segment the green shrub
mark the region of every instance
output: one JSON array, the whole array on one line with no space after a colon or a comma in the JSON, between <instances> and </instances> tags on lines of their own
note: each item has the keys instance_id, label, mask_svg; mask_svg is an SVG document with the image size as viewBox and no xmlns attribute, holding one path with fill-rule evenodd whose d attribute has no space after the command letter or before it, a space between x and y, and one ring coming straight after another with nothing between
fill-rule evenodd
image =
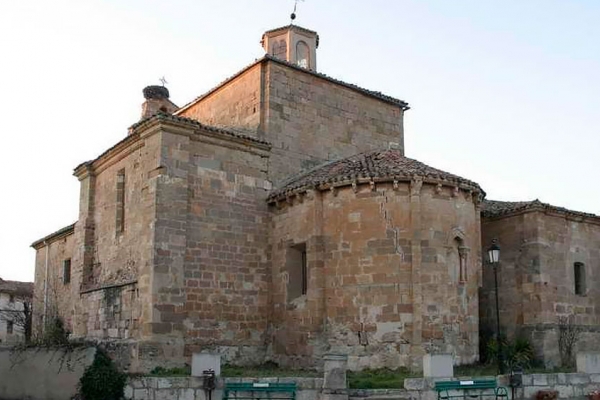
<instances>
[{"instance_id":1,"label":"green shrub","mask_svg":"<svg viewBox=\"0 0 600 400\"><path fill-rule=\"evenodd\" d=\"M535 357L533 348L529 340L522 338L516 338L512 341L509 340L503 337L501 339L503 360L509 371L517 368L526 369L532 366L535 362ZM489 364L493 364L497 363L498 347L498 342L494 339L490 339L487 344L486 349L486 354L485 358Z\"/></svg>"},{"instance_id":2,"label":"green shrub","mask_svg":"<svg viewBox=\"0 0 600 400\"><path fill-rule=\"evenodd\" d=\"M102 350L98 348L93 362L85 371L79 382L79 391L84 400L118 400L123 397L126 380L126 375L118 370L108 355Z\"/></svg>"}]
</instances>

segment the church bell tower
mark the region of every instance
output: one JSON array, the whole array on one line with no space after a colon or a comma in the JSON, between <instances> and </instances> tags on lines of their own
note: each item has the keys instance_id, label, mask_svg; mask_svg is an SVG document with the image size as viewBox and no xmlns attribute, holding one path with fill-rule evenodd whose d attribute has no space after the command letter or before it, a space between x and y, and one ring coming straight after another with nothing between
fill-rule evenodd
<instances>
[{"instance_id":1,"label":"church bell tower","mask_svg":"<svg viewBox=\"0 0 600 400\"><path fill-rule=\"evenodd\" d=\"M261 43L267 54L303 68L316 71L316 52L319 42L319 38L318 33L292 24L287 26L267 31L263 34Z\"/></svg>"}]
</instances>

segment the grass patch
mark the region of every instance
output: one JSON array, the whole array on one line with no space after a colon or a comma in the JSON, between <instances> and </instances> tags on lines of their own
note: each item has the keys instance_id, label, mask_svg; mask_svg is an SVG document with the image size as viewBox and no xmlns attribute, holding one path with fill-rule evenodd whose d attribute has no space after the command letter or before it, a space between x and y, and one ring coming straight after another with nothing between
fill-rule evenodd
<instances>
[{"instance_id":1,"label":"grass patch","mask_svg":"<svg viewBox=\"0 0 600 400\"><path fill-rule=\"evenodd\" d=\"M575 367L555 367L550 369L539 366L535 366L527 369L525 371L526 374L541 373L572 373L577 372Z\"/></svg>"},{"instance_id":2,"label":"grass patch","mask_svg":"<svg viewBox=\"0 0 600 400\"><path fill-rule=\"evenodd\" d=\"M401 368L394 370L384 368L380 369L367 369L360 371L348 371L347 375L348 383L350 389L389 389L404 388L404 381L406 378L421 377L421 374L411 372L406 368Z\"/></svg>"},{"instance_id":3,"label":"grass patch","mask_svg":"<svg viewBox=\"0 0 600 400\"><path fill-rule=\"evenodd\" d=\"M243 367L227 365L223 365L221 369L221 376L226 377L320 377L323 375L315 370L308 370L290 369L282 368L273 363L266 363L262 365L250 367Z\"/></svg>"},{"instance_id":4,"label":"grass patch","mask_svg":"<svg viewBox=\"0 0 600 400\"><path fill-rule=\"evenodd\" d=\"M458 377L463 376L496 376L498 369L496 365L490 364L471 364L467 365L454 366L454 376Z\"/></svg>"},{"instance_id":5,"label":"grass patch","mask_svg":"<svg viewBox=\"0 0 600 400\"><path fill-rule=\"evenodd\" d=\"M493 364L472 364L468 365L454 366L454 377L467 376L473 377L480 376L496 376L498 371L497 365ZM540 373L544 374L551 373L565 373L576 372L574 367L556 367L552 369L547 368L538 365L523 369L523 373L526 374ZM511 373L507 368L506 374Z\"/></svg>"},{"instance_id":6,"label":"grass patch","mask_svg":"<svg viewBox=\"0 0 600 400\"><path fill-rule=\"evenodd\" d=\"M169 377L186 376L191 376L191 367L187 365L183 367L166 368L159 366L155 367L154 369L150 371L149 376Z\"/></svg>"}]
</instances>

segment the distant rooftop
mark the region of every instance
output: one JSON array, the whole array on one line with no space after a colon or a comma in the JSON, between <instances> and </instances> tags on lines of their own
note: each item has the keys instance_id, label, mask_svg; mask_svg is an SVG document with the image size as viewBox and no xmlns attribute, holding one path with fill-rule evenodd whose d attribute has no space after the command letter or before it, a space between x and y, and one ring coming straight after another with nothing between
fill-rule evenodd
<instances>
[{"instance_id":1,"label":"distant rooftop","mask_svg":"<svg viewBox=\"0 0 600 400\"><path fill-rule=\"evenodd\" d=\"M535 211L548 212L574 217L595 219L600 223L600 216L594 214L571 210L562 207L554 206L550 204L544 203L537 199L530 201L519 201L515 202L505 201L485 200L482 205L482 214L484 217L491 218L513 215L524 212L531 212Z\"/></svg>"},{"instance_id":2,"label":"distant rooftop","mask_svg":"<svg viewBox=\"0 0 600 400\"><path fill-rule=\"evenodd\" d=\"M33 294L33 282L26 282L6 280L0 278L0 293L6 293L14 295L21 295L31 297Z\"/></svg>"}]
</instances>

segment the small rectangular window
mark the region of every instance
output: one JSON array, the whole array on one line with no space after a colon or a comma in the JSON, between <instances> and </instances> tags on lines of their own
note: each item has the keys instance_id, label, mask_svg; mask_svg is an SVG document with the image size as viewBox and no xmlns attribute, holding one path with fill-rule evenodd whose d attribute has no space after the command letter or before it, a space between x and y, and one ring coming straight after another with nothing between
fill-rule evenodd
<instances>
[{"instance_id":1,"label":"small rectangular window","mask_svg":"<svg viewBox=\"0 0 600 400\"><path fill-rule=\"evenodd\" d=\"M116 195L116 231L117 235L124 232L125 195L125 169L120 169L117 174Z\"/></svg>"},{"instance_id":2,"label":"small rectangular window","mask_svg":"<svg viewBox=\"0 0 600 400\"><path fill-rule=\"evenodd\" d=\"M15 301L15 296L12 294L10 294L9 297L9 303L14 303Z\"/></svg>"},{"instance_id":3,"label":"small rectangular window","mask_svg":"<svg viewBox=\"0 0 600 400\"><path fill-rule=\"evenodd\" d=\"M71 275L71 259L67 259L63 261L63 284L67 284L70 283Z\"/></svg>"},{"instance_id":4,"label":"small rectangular window","mask_svg":"<svg viewBox=\"0 0 600 400\"><path fill-rule=\"evenodd\" d=\"M7 321L6 329L6 333L9 334L13 334L13 328L14 324L13 321Z\"/></svg>"},{"instance_id":5,"label":"small rectangular window","mask_svg":"<svg viewBox=\"0 0 600 400\"><path fill-rule=\"evenodd\" d=\"M575 294L583 296L586 292L586 284L585 267L583 263L577 262L574 265L574 286Z\"/></svg>"}]
</instances>

